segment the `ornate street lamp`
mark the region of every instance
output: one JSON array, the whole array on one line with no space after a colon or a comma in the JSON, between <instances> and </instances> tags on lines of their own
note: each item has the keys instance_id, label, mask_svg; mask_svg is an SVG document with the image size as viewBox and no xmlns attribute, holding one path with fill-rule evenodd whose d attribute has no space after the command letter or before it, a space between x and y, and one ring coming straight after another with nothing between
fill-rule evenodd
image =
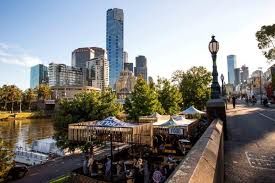
<instances>
[{"instance_id":1,"label":"ornate street lamp","mask_svg":"<svg viewBox=\"0 0 275 183\"><path fill-rule=\"evenodd\" d=\"M219 45L218 41L215 40L215 36L213 34L212 39L209 44L209 50L212 56L213 64L213 69L212 74L213 78L211 86L211 99L216 99L220 98L220 86L218 82L218 74L217 70L216 59L217 53L219 49Z\"/></svg>"},{"instance_id":2,"label":"ornate street lamp","mask_svg":"<svg viewBox=\"0 0 275 183\"><path fill-rule=\"evenodd\" d=\"M221 96L224 96L224 86L223 88L224 84L224 76L225 75L221 74L220 78L222 82L222 85Z\"/></svg>"}]
</instances>

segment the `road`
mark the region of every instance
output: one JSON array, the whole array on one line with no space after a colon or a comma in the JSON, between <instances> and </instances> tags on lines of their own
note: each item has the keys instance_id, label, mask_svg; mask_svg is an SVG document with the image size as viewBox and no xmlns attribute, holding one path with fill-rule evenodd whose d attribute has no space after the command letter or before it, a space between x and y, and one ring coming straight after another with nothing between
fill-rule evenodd
<instances>
[{"instance_id":1,"label":"road","mask_svg":"<svg viewBox=\"0 0 275 183\"><path fill-rule=\"evenodd\" d=\"M55 160L50 161L45 164L32 167L29 170L25 177L13 182L20 183L41 183L48 182L53 179L69 173L76 169L81 168L83 161L83 155L79 154L75 154L77 155L66 156L66 157ZM105 156L110 154L110 145L108 148L108 146L104 148L99 148L95 149L95 158L98 159L102 158ZM129 145L120 144L119 148L120 152L121 150L129 147ZM113 152L114 155L118 152L116 148Z\"/></svg>"},{"instance_id":2,"label":"road","mask_svg":"<svg viewBox=\"0 0 275 183\"><path fill-rule=\"evenodd\" d=\"M225 182L240 182L244 183L249 182L275 182L275 109L256 107L246 107L243 105L237 105L236 109L232 109L232 107L229 103L230 108L227 112L227 125L228 139L225 143Z\"/></svg>"}]
</instances>

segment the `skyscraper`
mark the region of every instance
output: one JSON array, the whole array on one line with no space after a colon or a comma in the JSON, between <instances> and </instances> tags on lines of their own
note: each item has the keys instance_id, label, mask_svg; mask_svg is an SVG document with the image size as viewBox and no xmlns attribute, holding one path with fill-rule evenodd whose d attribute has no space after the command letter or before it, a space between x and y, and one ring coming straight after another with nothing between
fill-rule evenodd
<instances>
[{"instance_id":1,"label":"skyscraper","mask_svg":"<svg viewBox=\"0 0 275 183\"><path fill-rule=\"evenodd\" d=\"M242 72L241 70L241 81L242 83L247 82L247 81L249 77L249 70L247 66L243 65L241 68Z\"/></svg>"},{"instance_id":2,"label":"skyscraper","mask_svg":"<svg viewBox=\"0 0 275 183\"><path fill-rule=\"evenodd\" d=\"M133 63L124 63L124 71L128 70L129 71L134 72L133 67Z\"/></svg>"},{"instance_id":3,"label":"skyscraper","mask_svg":"<svg viewBox=\"0 0 275 183\"><path fill-rule=\"evenodd\" d=\"M91 48L93 47L83 47L85 48L81 48L75 49L72 53L72 58L71 63L72 67L77 67L82 69L83 74L83 78L82 78L84 86L85 85L87 85L87 81L86 80L87 76L86 71L86 62L91 59L95 57L95 53L94 49Z\"/></svg>"},{"instance_id":4,"label":"skyscraper","mask_svg":"<svg viewBox=\"0 0 275 183\"><path fill-rule=\"evenodd\" d=\"M93 47L93 48L95 51L95 58L92 59L86 62L87 73L87 77L88 85L93 87L103 89L108 87L109 85L109 63L104 49L100 48Z\"/></svg>"},{"instance_id":5,"label":"skyscraper","mask_svg":"<svg viewBox=\"0 0 275 183\"><path fill-rule=\"evenodd\" d=\"M113 8L115 9L108 9L107 12L107 20L106 41L106 47L108 56L109 64L109 82L111 87L114 88L115 83L118 78L119 78L120 74L120 73L123 69L123 54L124 40L123 36L124 18L123 10L121 9Z\"/></svg>"},{"instance_id":6,"label":"skyscraper","mask_svg":"<svg viewBox=\"0 0 275 183\"><path fill-rule=\"evenodd\" d=\"M147 60L145 56L139 55L141 56L136 57L136 67L134 69L134 73L136 77L142 76L142 77L147 83Z\"/></svg>"},{"instance_id":7,"label":"skyscraper","mask_svg":"<svg viewBox=\"0 0 275 183\"><path fill-rule=\"evenodd\" d=\"M128 54L125 50L123 53L123 63L128 63Z\"/></svg>"},{"instance_id":8,"label":"skyscraper","mask_svg":"<svg viewBox=\"0 0 275 183\"><path fill-rule=\"evenodd\" d=\"M83 73L81 68L68 66L64 64L60 64L50 63L49 66L49 86L82 86L83 84Z\"/></svg>"},{"instance_id":9,"label":"skyscraper","mask_svg":"<svg viewBox=\"0 0 275 183\"><path fill-rule=\"evenodd\" d=\"M39 65L36 65L32 67L31 66L30 81L30 88L32 88L33 89L41 84L47 84L48 82L48 68L42 64L37 64Z\"/></svg>"},{"instance_id":10,"label":"skyscraper","mask_svg":"<svg viewBox=\"0 0 275 183\"><path fill-rule=\"evenodd\" d=\"M240 68L236 68L234 70L234 74L235 80L234 83L236 87L239 83L240 85Z\"/></svg>"},{"instance_id":11,"label":"skyscraper","mask_svg":"<svg viewBox=\"0 0 275 183\"><path fill-rule=\"evenodd\" d=\"M235 75L234 70L236 67L236 55L229 55L227 56L227 60L228 76L228 83L233 84L234 84L235 80Z\"/></svg>"}]
</instances>

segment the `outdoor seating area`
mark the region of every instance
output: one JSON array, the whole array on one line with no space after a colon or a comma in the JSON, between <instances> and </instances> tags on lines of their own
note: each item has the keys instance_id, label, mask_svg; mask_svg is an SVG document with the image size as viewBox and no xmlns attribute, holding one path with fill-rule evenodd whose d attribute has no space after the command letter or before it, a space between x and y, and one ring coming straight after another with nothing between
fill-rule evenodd
<instances>
[{"instance_id":1,"label":"outdoor seating area","mask_svg":"<svg viewBox=\"0 0 275 183\"><path fill-rule=\"evenodd\" d=\"M77 173L85 175L96 181L109 182L136 182L140 183L144 182L148 183L153 182L164 182L175 169L180 162L182 160L183 156L167 154L153 153L149 146L139 145L134 145L127 149L115 154L112 159L109 155L101 159L95 159L94 156L86 156L86 160L83 164L82 170L78 170Z\"/></svg>"},{"instance_id":2,"label":"outdoor seating area","mask_svg":"<svg viewBox=\"0 0 275 183\"><path fill-rule=\"evenodd\" d=\"M88 176L92 179L99 180L103 182L164 182L177 166L192 147L192 135L197 133L197 131L200 120L196 118L186 120L185 115L161 115L155 112L154 114L140 118L144 122L136 123L125 122L113 117L109 117L103 120L95 121L82 122L69 125L69 140L76 141L93 141L93 137L95 136L97 141L106 142L110 142L110 155L96 159L92 153L87 155L83 164L82 170L78 173ZM130 148L122 150L117 153L112 153L117 146L113 144L120 143L128 144Z\"/></svg>"}]
</instances>

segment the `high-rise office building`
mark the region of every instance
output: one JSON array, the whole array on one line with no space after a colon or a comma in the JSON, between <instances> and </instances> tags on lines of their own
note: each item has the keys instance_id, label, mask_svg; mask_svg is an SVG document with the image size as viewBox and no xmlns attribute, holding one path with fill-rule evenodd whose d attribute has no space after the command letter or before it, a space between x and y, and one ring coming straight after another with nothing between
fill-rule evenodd
<instances>
[{"instance_id":1,"label":"high-rise office building","mask_svg":"<svg viewBox=\"0 0 275 183\"><path fill-rule=\"evenodd\" d=\"M109 63L104 49L100 48L94 48L95 50L95 58L92 59L86 62L87 73L87 77L88 85L93 87L103 89L108 87L109 85Z\"/></svg>"},{"instance_id":2,"label":"high-rise office building","mask_svg":"<svg viewBox=\"0 0 275 183\"><path fill-rule=\"evenodd\" d=\"M227 61L228 77L228 83L233 84L234 84L235 80L235 75L234 70L236 67L236 55L228 55L227 57Z\"/></svg>"},{"instance_id":3,"label":"high-rise office building","mask_svg":"<svg viewBox=\"0 0 275 183\"><path fill-rule=\"evenodd\" d=\"M123 53L123 63L128 63L128 54L125 50Z\"/></svg>"},{"instance_id":4,"label":"high-rise office building","mask_svg":"<svg viewBox=\"0 0 275 183\"><path fill-rule=\"evenodd\" d=\"M48 84L48 68L42 64L37 64L39 65L36 65L32 67L31 66L30 79L30 88L32 88L33 89L41 84Z\"/></svg>"},{"instance_id":5,"label":"high-rise office building","mask_svg":"<svg viewBox=\"0 0 275 183\"><path fill-rule=\"evenodd\" d=\"M234 73L235 81L234 82L235 86L239 85L241 80L240 79L240 68L236 68L234 69Z\"/></svg>"},{"instance_id":6,"label":"high-rise office building","mask_svg":"<svg viewBox=\"0 0 275 183\"><path fill-rule=\"evenodd\" d=\"M124 16L123 11L124 10L115 8L113 9L108 9L107 12L107 20L106 41L106 47L108 56L109 66L109 82L111 87L114 88L115 83L118 78L119 78L120 74L120 73L123 69L123 59L124 35L123 31L124 27Z\"/></svg>"},{"instance_id":7,"label":"high-rise office building","mask_svg":"<svg viewBox=\"0 0 275 183\"><path fill-rule=\"evenodd\" d=\"M134 72L133 67L133 63L124 63L124 71L128 70L132 72Z\"/></svg>"},{"instance_id":8,"label":"high-rise office building","mask_svg":"<svg viewBox=\"0 0 275 183\"><path fill-rule=\"evenodd\" d=\"M86 76L87 78L86 69L86 62L91 59L95 57L95 52L93 48L91 47L82 47L84 48L79 48L74 50L72 53L72 55L71 66L74 67L82 68L83 76L83 84L86 85L87 85Z\"/></svg>"},{"instance_id":9,"label":"high-rise office building","mask_svg":"<svg viewBox=\"0 0 275 183\"><path fill-rule=\"evenodd\" d=\"M147 60L145 56L139 55L141 56L136 57L136 67L134 69L134 73L136 77L137 77L141 76L147 83Z\"/></svg>"},{"instance_id":10,"label":"high-rise office building","mask_svg":"<svg viewBox=\"0 0 275 183\"><path fill-rule=\"evenodd\" d=\"M247 82L247 81L249 77L249 70L247 66L243 65L241 68L241 82L243 83Z\"/></svg>"},{"instance_id":11,"label":"high-rise office building","mask_svg":"<svg viewBox=\"0 0 275 183\"><path fill-rule=\"evenodd\" d=\"M49 66L49 86L83 86L83 75L82 68L68 66L64 64L60 64L50 63Z\"/></svg>"}]
</instances>

